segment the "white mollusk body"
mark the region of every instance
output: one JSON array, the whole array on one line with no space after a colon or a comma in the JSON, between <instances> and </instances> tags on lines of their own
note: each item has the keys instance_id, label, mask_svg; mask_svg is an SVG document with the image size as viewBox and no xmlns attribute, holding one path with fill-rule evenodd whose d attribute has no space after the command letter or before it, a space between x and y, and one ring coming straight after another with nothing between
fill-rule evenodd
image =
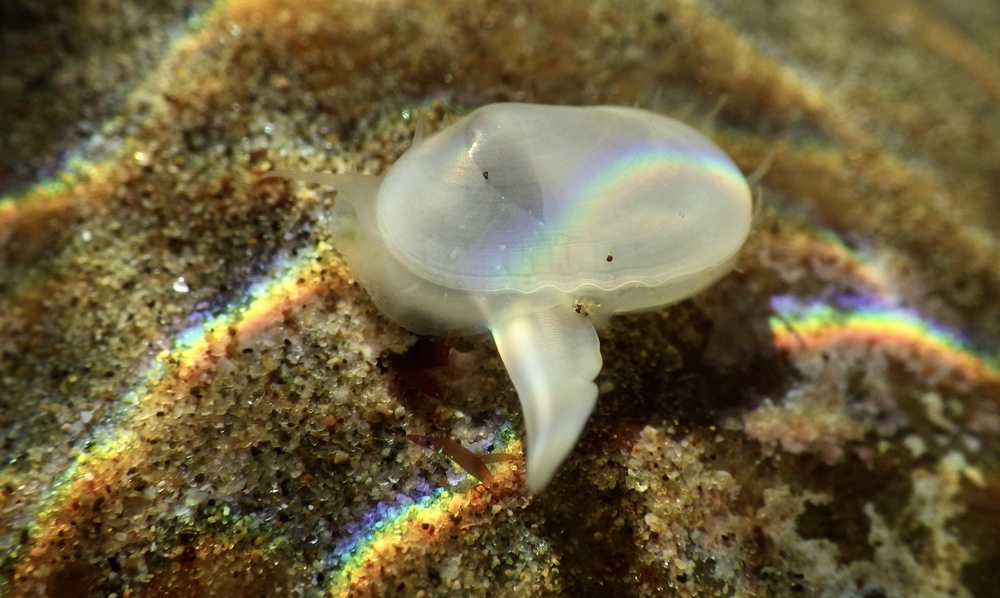
<instances>
[{"instance_id":1,"label":"white mollusk body","mask_svg":"<svg viewBox=\"0 0 1000 598\"><path fill-rule=\"evenodd\" d=\"M751 198L745 179L731 160L702 134L683 123L645 111L618 107L570 107L499 103L475 111L404 154L383 179L375 206L375 221L380 238L392 256L423 281L467 295L535 295L542 304L582 296L597 300L603 316L668 304L694 294L726 272L750 230ZM455 313L436 327L432 315L413 312L417 302L401 308L395 318L405 326L430 332L475 332L476 326L456 326ZM460 300L453 311L464 309Z\"/></svg>"},{"instance_id":2,"label":"white mollusk body","mask_svg":"<svg viewBox=\"0 0 1000 598\"><path fill-rule=\"evenodd\" d=\"M382 180L356 175L280 175L332 183L338 188L338 211L354 224L338 243L352 271L381 310L404 327L425 334L468 334L490 329L521 399L528 431L528 487L535 492L545 487L575 443L597 398L595 379L601 367L599 344L592 322L612 315L670 304L695 294L729 271L749 232L752 218L751 194L743 175L726 154L699 132L678 121L642 110L617 107L572 107L519 104L495 104L478 109L406 152ZM589 320L573 310L582 297L598 306Z\"/></svg>"}]
</instances>

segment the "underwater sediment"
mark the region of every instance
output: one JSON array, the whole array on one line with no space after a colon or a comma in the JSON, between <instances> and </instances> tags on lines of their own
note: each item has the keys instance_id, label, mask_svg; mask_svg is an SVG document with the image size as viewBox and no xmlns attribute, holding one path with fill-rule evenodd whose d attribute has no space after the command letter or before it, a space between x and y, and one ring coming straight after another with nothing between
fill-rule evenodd
<instances>
[{"instance_id":1,"label":"underwater sediment","mask_svg":"<svg viewBox=\"0 0 1000 598\"><path fill-rule=\"evenodd\" d=\"M369 595L996 596L1000 517L1000 252L996 232L1000 223L1000 9L986 1L736 3L686 0L634 3L343 2L222 0L215 2L85 2L41 12L25 1L4 4L0 103L0 595ZM642 106L698 124L748 173L774 152L762 186L765 207L734 272L692 301L615 319L600 334L604 360L598 402L578 445L543 494L524 491L524 430L518 400L490 338L451 342L446 365L424 371L441 396L432 399L392 357L424 344L377 312L331 243L329 190L260 179L271 168L384 173L411 142L417 110L435 131L479 106L495 101ZM443 456L410 442L407 434L448 438L477 453L510 453L518 460L491 465L494 483L485 486Z\"/></svg>"}]
</instances>

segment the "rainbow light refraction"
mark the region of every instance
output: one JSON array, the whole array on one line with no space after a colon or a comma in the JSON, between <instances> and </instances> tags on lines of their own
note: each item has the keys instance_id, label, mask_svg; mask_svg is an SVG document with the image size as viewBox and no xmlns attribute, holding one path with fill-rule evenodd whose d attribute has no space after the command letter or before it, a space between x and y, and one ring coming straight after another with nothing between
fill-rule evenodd
<instances>
[{"instance_id":1,"label":"rainbow light refraction","mask_svg":"<svg viewBox=\"0 0 1000 598\"><path fill-rule=\"evenodd\" d=\"M982 355L969 346L960 333L934 323L923 317L916 310L884 303L878 298L855 295L842 296L829 303L802 300L783 295L771 298L771 305L777 315L770 318L769 323L775 345L784 351L794 351L799 348L831 348L845 343L858 344L877 344L890 347L903 353L930 360L952 370L965 379L1000 381L1000 364L995 356Z\"/></svg>"},{"instance_id":2,"label":"rainbow light refraction","mask_svg":"<svg viewBox=\"0 0 1000 598\"><path fill-rule=\"evenodd\" d=\"M402 553L418 545L440 541L447 537L461 514L482 509L490 501L490 490L485 490L472 476L466 476L455 489L435 488L420 480L414 483L417 498L400 493L392 504L379 503L358 521L347 523L342 530L345 535L330 557L328 564L334 570L328 590L332 596L344 596L378 578L385 566ZM502 424L496 434L496 452L516 453L522 448L508 424ZM514 468L501 463L498 467L498 481L507 480L513 475Z\"/></svg>"},{"instance_id":3,"label":"rainbow light refraction","mask_svg":"<svg viewBox=\"0 0 1000 598\"><path fill-rule=\"evenodd\" d=\"M576 221L586 217L595 219L607 217L607 209L594 208L609 196L621 195L621 188L632 188L655 184L663 185L666 174L687 169L708 171L737 190L746 185L738 168L721 151L703 147L644 142L620 147L612 147L601 155L600 164L590 170L590 176L585 177L567 191L567 196L579 198L572 202L573 209L565 211L564 217L569 223L556 228L575 227L582 223ZM589 224L600 225L599 220Z\"/></svg>"},{"instance_id":4,"label":"rainbow light refraction","mask_svg":"<svg viewBox=\"0 0 1000 598\"><path fill-rule=\"evenodd\" d=\"M570 183L558 191L559 200L555 202L555 213L549 223L548 234L557 237L540 244L545 250L530 251L529 271L553 270L553 264L565 264L565 268L574 272L581 264L581 247L567 247L559 240L567 237L579 241L581 231L603 231L623 215L649 209L647 193L640 192L645 188L665 191L676 177L682 179L696 173L702 177L712 176L734 197L738 197L747 185L740 171L724 153L711 147L685 143L641 141L625 145L611 146L592 156L592 168L581 168L582 176L569 177ZM657 224L652 230L662 231L661 226L667 226L660 218L680 223L676 214L653 210ZM636 223L634 242L644 237L642 227L652 225L652 220ZM647 198L643 201L621 202L612 198ZM513 272L520 272L517 266L508 263L504 266ZM597 248L596 252L601 255L608 248Z\"/></svg>"},{"instance_id":5,"label":"rainbow light refraction","mask_svg":"<svg viewBox=\"0 0 1000 598\"><path fill-rule=\"evenodd\" d=\"M73 482L87 471L100 469L105 462L135 460L142 443L136 439L135 427L127 425L131 418L139 416L143 409L170 399L177 383L184 383L195 379L225 355L225 347L235 334L249 335L281 317L284 309L302 302L322 289L325 282L312 271L318 268L315 251L302 251L295 260L279 259L272 269L273 275L250 286L239 301L223 313L207 317L202 323L177 333L170 350L162 351L146 368L138 383L122 396L94 433L94 439L88 451L78 457L53 485L53 492L36 506L36 525L67 496L73 492ZM57 530L42 525L36 528L40 537Z\"/></svg>"}]
</instances>

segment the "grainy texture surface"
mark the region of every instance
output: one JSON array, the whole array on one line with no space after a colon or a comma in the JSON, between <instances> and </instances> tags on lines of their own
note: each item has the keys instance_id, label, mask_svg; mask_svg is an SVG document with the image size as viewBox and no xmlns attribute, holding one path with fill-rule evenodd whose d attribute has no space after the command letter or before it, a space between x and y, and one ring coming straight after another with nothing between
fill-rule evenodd
<instances>
[{"instance_id":1,"label":"grainy texture surface","mask_svg":"<svg viewBox=\"0 0 1000 598\"><path fill-rule=\"evenodd\" d=\"M0 329L0 595L63 596L559 595L644 596L996 596L1000 559L1000 344L1000 82L1000 5L991 0L566 2L367 2L314 0L189 2L81 1L44 9L24 0L9 0L0 7ZM602 336L601 398L577 448L543 495L524 494L523 460L493 464L493 485L484 488L447 459L405 440L407 433L450 438L475 451L523 454L523 429L516 397L489 338L454 341L446 365L415 375L423 355L389 359L417 340L377 314L329 242L330 192L258 176L272 167L383 173L410 143L415 109L434 130L479 105L505 100L568 104L637 104L711 125L709 134L749 173L773 150L774 162L763 182L764 213L734 273L692 302L614 320Z\"/></svg>"}]
</instances>

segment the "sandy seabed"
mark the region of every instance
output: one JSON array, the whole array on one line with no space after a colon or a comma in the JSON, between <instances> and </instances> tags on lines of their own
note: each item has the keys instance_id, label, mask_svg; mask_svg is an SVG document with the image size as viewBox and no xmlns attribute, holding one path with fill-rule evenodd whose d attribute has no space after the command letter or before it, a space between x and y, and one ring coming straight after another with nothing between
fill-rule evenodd
<instances>
[{"instance_id":1,"label":"sandy seabed","mask_svg":"<svg viewBox=\"0 0 1000 598\"><path fill-rule=\"evenodd\" d=\"M0 594L61 596L996 596L1000 553L1000 247L1000 6L990 0L768 3L682 0L655 2L360 2L234 0L149 3L87 0L52 9L14 0L0 7L0 481ZM433 400L391 363L417 339L379 315L332 245L329 215L334 196L324 189L259 177L273 167L382 174L410 144L417 110L430 131L479 106L495 101L638 105L699 124L748 173L774 152L761 188L767 205L733 273L697 298L668 308L614 319L602 337L601 396L581 440L547 491L533 497L524 491L524 431L517 397L488 336L454 342L446 366L425 371L444 396ZM507 452L518 459L493 466L493 484L481 484L447 458L405 440L407 433L447 437L479 453Z\"/></svg>"}]
</instances>

